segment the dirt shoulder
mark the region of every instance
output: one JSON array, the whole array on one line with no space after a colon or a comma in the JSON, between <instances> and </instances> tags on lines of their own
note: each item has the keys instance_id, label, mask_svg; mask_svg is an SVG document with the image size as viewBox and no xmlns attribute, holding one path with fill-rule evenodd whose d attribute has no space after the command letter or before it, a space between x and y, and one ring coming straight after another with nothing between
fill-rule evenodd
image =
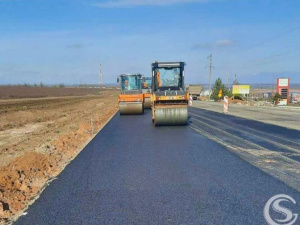
<instances>
[{"instance_id":1,"label":"dirt shoulder","mask_svg":"<svg viewBox=\"0 0 300 225\"><path fill-rule=\"evenodd\" d=\"M95 133L100 130L117 110L117 91L106 91L96 95L91 95L75 97L39 98L35 99L7 100L0 101L0 224L8 221L14 217L18 216L39 194L48 182L59 174L63 169L82 149L93 137L91 133L92 128L91 123L91 118L93 121L93 128Z\"/></svg>"},{"instance_id":2,"label":"dirt shoulder","mask_svg":"<svg viewBox=\"0 0 300 225\"><path fill-rule=\"evenodd\" d=\"M274 125L286 127L292 129L300 130L300 107L279 107L257 106L250 106L239 104L240 105L233 104L229 104L229 115L237 116L243 118L255 120L265 123L274 124ZM193 101L193 107L194 107L221 113L223 112L223 103L217 102Z\"/></svg>"}]
</instances>

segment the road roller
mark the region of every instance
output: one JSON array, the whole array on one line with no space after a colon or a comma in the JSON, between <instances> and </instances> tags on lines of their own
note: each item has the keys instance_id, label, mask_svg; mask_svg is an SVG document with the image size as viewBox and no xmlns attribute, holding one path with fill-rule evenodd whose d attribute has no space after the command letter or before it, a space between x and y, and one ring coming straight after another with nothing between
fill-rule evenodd
<instances>
[{"instance_id":1,"label":"road roller","mask_svg":"<svg viewBox=\"0 0 300 225\"><path fill-rule=\"evenodd\" d=\"M143 77L142 87L142 91L144 95L144 108L146 109L150 109L151 107L151 91L152 81L152 77Z\"/></svg>"},{"instance_id":2,"label":"road roller","mask_svg":"<svg viewBox=\"0 0 300 225\"><path fill-rule=\"evenodd\" d=\"M156 62L152 64L152 93L151 97L152 107L152 121L156 126L171 125L187 125L188 117L188 109L189 93L186 91L184 83L184 72L185 62Z\"/></svg>"},{"instance_id":3,"label":"road roller","mask_svg":"<svg viewBox=\"0 0 300 225\"><path fill-rule=\"evenodd\" d=\"M123 74L116 80L120 83L121 91L121 92L118 99L119 105L119 109L120 115L124 115L143 114L144 112L144 96L142 92L142 75L140 74Z\"/></svg>"}]
</instances>

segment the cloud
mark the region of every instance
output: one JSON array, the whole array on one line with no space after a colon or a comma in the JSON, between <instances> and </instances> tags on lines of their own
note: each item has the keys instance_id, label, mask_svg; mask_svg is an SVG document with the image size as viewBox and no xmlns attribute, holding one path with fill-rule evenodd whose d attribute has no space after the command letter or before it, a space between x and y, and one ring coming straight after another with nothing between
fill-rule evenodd
<instances>
[{"instance_id":1,"label":"cloud","mask_svg":"<svg viewBox=\"0 0 300 225\"><path fill-rule=\"evenodd\" d=\"M76 43L78 44L72 44L67 46L67 48L72 49L79 49L84 48L84 45L82 44L80 44Z\"/></svg>"},{"instance_id":2,"label":"cloud","mask_svg":"<svg viewBox=\"0 0 300 225\"><path fill-rule=\"evenodd\" d=\"M192 50L203 49L210 49L212 45L208 43L199 43L201 44L196 44L192 46Z\"/></svg>"},{"instance_id":3,"label":"cloud","mask_svg":"<svg viewBox=\"0 0 300 225\"><path fill-rule=\"evenodd\" d=\"M232 40L218 40L217 42L216 40L215 46L220 48L225 47L231 46L235 44L234 43Z\"/></svg>"},{"instance_id":4,"label":"cloud","mask_svg":"<svg viewBox=\"0 0 300 225\"><path fill-rule=\"evenodd\" d=\"M124 7L145 6L151 6L149 5L157 6L170 5L175 4L194 3L202 3L214 1L218 1L216 0L107 0L107 1L96 3L94 5L101 8L105 8Z\"/></svg>"},{"instance_id":5,"label":"cloud","mask_svg":"<svg viewBox=\"0 0 300 225\"><path fill-rule=\"evenodd\" d=\"M214 42L210 43L202 43L196 44L192 46L192 50L203 49L219 49L232 46L236 43L232 40L229 40L225 39L223 40L218 40Z\"/></svg>"}]
</instances>

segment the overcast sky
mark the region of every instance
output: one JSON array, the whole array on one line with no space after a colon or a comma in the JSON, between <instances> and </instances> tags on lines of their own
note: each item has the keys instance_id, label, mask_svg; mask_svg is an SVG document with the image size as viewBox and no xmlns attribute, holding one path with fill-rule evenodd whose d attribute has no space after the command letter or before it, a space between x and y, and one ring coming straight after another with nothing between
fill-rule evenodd
<instances>
[{"instance_id":1,"label":"overcast sky","mask_svg":"<svg viewBox=\"0 0 300 225\"><path fill-rule=\"evenodd\" d=\"M241 83L269 83L277 77L291 77L293 83L300 83L300 1L296 0L101 0L0 0L0 84L35 83L43 82L47 84L62 83L69 84L98 83L99 63L103 65L103 79L105 83L114 83L118 75L122 73L134 73L138 72L150 76L150 64L154 61L183 61L187 63L186 70L186 78L188 83L208 83L208 55L212 53L214 62L213 80L220 76L225 82L228 73L232 82L235 73Z\"/></svg>"}]
</instances>

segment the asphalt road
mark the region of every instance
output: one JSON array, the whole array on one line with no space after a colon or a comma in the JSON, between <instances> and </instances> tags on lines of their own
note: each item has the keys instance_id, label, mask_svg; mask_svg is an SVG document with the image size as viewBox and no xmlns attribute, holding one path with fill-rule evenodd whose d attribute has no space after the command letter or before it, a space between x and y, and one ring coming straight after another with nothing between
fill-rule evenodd
<instances>
[{"instance_id":1,"label":"asphalt road","mask_svg":"<svg viewBox=\"0 0 300 225\"><path fill-rule=\"evenodd\" d=\"M284 106L273 107L267 106L250 106L235 104L229 104L229 114L232 115L249 119L254 119L254 120L276 125L286 127L293 129L300 130L300 107ZM193 101L193 106L199 108L217 112L223 112L223 102L195 101Z\"/></svg>"},{"instance_id":2,"label":"asphalt road","mask_svg":"<svg viewBox=\"0 0 300 225\"><path fill-rule=\"evenodd\" d=\"M268 199L277 194L287 194L294 198L299 204L292 207L295 212L300 213L300 196L299 192L277 179L241 158L240 154L225 146L221 142L208 136L218 124L211 124L212 128L205 126L197 116L210 115L206 110L190 108L190 125L178 127L153 127L150 111L141 116L122 116L116 115L88 145L45 190L37 201L30 207L26 216L21 216L15 224L169 224L266 224L263 215L263 210ZM270 127L266 127L259 122L254 126L252 121L243 120L242 126L249 127L253 126L261 132L269 131ZM272 130L278 135L299 140L299 134L294 130L292 135L286 135L280 127L273 126ZM239 123L240 118L228 117L231 123ZM222 122L215 113L210 119ZM219 129L233 130L225 126ZM233 141L229 144L244 144ZM217 132L214 137L219 137Z\"/></svg>"}]
</instances>

